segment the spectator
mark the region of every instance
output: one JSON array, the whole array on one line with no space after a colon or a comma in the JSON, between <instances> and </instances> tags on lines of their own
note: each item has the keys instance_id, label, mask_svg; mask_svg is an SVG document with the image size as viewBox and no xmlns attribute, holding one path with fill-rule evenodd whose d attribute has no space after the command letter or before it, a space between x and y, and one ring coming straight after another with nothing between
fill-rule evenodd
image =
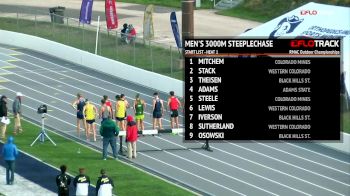
<instances>
[{"instance_id":1,"label":"spectator","mask_svg":"<svg viewBox=\"0 0 350 196\"><path fill-rule=\"evenodd\" d=\"M114 121L110 118L108 118L108 119L102 122L100 129L100 133L103 138L103 160L106 160L107 158L107 150L109 143L111 146L114 158L117 159L116 142L116 138L114 137L118 136L119 132L119 128Z\"/></svg>"},{"instance_id":2,"label":"spectator","mask_svg":"<svg viewBox=\"0 0 350 196\"><path fill-rule=\"evenodd\" d=\"M144 100L140 98L140 95L138 94L136 94L133 109L134 109L135 117L135 118L137 125L138 130L144 130L144 111L146 107L146 104Z\"/></svg>"},{"instance_id":3,"label":"spectator","mask_svg":"<svg viewBox=\"0 0 350 196\"><path fill-rule=\"evenodd\" d=\"M23 94L21 92L17 92L16 95L16 97L13 103L13 108L12 106L13 111L15 124L14 127L14 134L21 133L22 131L21 122L22 110L21 103L23 98Z\"/></svg>"},{"instance_id":4,"label":"spectator","mask_svg":"<svg viewBox=\"0 0 350 196\"><path fill-rule=\"evenodd\" d=\"M162 129L162 124L161 119L164 112L163 100L160 99L158 93L156 92L152 95L154 95L152 106L153 106L153 129L155 129L157 125L159 129Z\"/></svg>"},{"instance_id":5,"label":"spectator","mask_svg":"<svg viewBox=\"0 0 350 196\"><path fill-rule=\"evenodd\" d=\"M56 176L56 184L58 188L58 196L69 196L69 186L71 182L71 180L70 176L66 174L67 167L65 165L61 165L60 168L61 172L60 174Z\"/></svg>"},{"instance_id":6,"label":"spectator","mask_svg":"<svg viewBox=\"0 0 350 196\"><path fill-rule=\"evenodd\" d=\"M171 128L173 128L175 127L174 124L176 125L176 128L179 128L178 109L181 105L180 101L175 96L174 91L170 91L170 96L168 100L168 106L170 110L171 114Z\"/></svg>"},{"instance_id":7,"label":"spectator","mask_svg":"<svg viewBox=\"0 0 350 196\"><path fill-rule=\"evenodd\" d=\"M2 153L2 155L7 165L6 170L6 181L7 185L12 185L14 181L14 176L15 162L16 158L18 155L18 151L16 146L14 143L14 139L11 135L8 139L7 143L3 146Z\"/></svg>"},{"instance_id":8,"label":"spectator","mask_svg":"<svg viewBox=\"0 0 350 196\"><path fill-rule=\"evenodd\" d=\"M1 133L1 137L0 139L4 141L5 141L6 132L6 128L8 123L5 121L8 121L7 114L8 109L7 106L7 98L4 94L2 97L1 95L0 102L0 115L1 119L0 126Z\"/></svg>"},{"instance_id":9,"label":"spectator","mask_svg":"<svg viewBox=\"0 0 350 196\"><path fill-rule=\"evenodd\" d=\"M76 196L88 196L88 192L90 183L90 179L89 176L85 175L85 169L83 168L79 168L79 175L76 176L73 181L73 184L76 189Z\"/></svg>"},{"instance_id":10,"label":"spectator","mask_svg":"<svg viewBox=\"0 0 350 196\"><path fill-rule=\"evenodd\" d=\"M80 122L82 122L85 130L87 130L86 126L86 122L83 113L83 109L85 105L85 100L83 96L79 93L77 95L77 99L73 101L72 106L77 112L77 132L79 139L80 137Z\"/></svg>"},{"instance_id":11,"label":"spectator","mask_svg":"<svg viewBox=\"0 0 350 196\"><path fill-rule=\"evenodd\" d=\"M107 175L104 169L101 169L100 173L101 175L98 179L96 185L96 190L97 196L112 196L112 189L114 188L114 184L112 179L109 177Z\"/></svg>"},{"instance_id":12,"label":"spectator","mask_svg":"<svg viewBox=\"0 0 350 196\"><path fill-rule=\"evenodd\" d=\"M128 157L129 159L134 158L136 158L136 143L138 136L138 132L136 124L131 115L128 115L127 118L127 122L126 139L127 143Z\"/></svg>"},{"instance_id":13,"label":"spectator","mask_svg":"<svg viewBox=\"0 0 350 196\"><path fill-rule=\"evenodd\" d=\"M129 23L128 30L128 43L133 43L136 39L136 30L131 23L130 25Z\"/></svg>"},{"instance_id":14,"label":"spectator","mask_svg":"<svg viewBox=\"0 0 350 196\"><path fill-rule=\"evenodd\" d=\"M128 24L126 23L123 24L123 29L121 31L121 38L124 43L128 43L127 37L128 39Z\"/></svg>"},{"instance_id":15,"label":"spectator","mask_svg":"<svg viewBox=\"0 0 350 196\"><path fill-rule=\"evenodd\" d=\"M86 103L84 107L83 108L83 116L85 117L87 126L86 133L86 138L88 142L90 138L90 134L92 131L93 135L93 141L96 142L96 127L95 122L96 116L98 113L98 111L95 105L91 104L91 102L87 99L86 98L85 103Z\"/></svg>"}]
</instances>

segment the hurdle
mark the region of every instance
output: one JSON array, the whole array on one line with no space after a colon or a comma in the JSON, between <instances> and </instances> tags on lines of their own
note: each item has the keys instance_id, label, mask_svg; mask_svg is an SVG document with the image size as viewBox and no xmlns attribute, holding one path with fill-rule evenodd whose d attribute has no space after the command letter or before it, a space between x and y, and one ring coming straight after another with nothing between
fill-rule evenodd
<instances>
[{"instance_id":1,"label":"hurdle","mask_svg":"<svg viewBox=\"0 0 350 196\"><path fill-rule=\"evenodd\" d=\"M182 128L175 128L173 129L156 129L144 130L138 131L138 135L141 136L151 136L165 134L171 134L175 135L184 133L184 129ZM126 131L120 131L118 137L119 135L119 149L118 154L124 156L125 156L124 152L126 152L125 148L123 148L123 137L127 136L126 135ZM209 144L209 140L206 140L202 147L194 148L189 148L165 149L168 150L180 150L199 149L203 149L210 152L214 151L210 148ZM145 150L148 151L164 151L162 150Z\"/></svg>"}]
</instances>

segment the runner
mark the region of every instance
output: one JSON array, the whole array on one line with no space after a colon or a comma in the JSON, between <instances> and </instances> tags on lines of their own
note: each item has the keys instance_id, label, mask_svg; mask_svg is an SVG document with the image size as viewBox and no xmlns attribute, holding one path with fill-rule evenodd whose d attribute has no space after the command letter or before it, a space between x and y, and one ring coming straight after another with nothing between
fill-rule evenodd
<instances>
[{"instance_id":1,"label":"runner","mask_svg":"<svg viewBox=\"0 0 350 196\"><path fill-rule=\"evenodd\" d=\"M125 111L124 123L123 121L124 125L124 130L126 130L127 118L126 120L127 114L127 110L130 106L127 100L126 99L125 95L123 94L121 94L120 97L125 103L126 108Z\"/></svg>"},{"instance_id":2,"label":"runner","mask_svg":"<svg viewBox=\"0 0 350 196\"><path fill-rule=\"evenodd\" d=\"M158 124L158 129L163 129L161 119L164 112L164 107L163 100L160 99L158 93L156 92L152 95L154 95L152 106L153 106L153 129L155 129Z\"/></svg>"},{"instance_id":3,"label":"runner","mask_svg":"<svg viewBox=\"0 0 350 196\"><path fill-rule=\"evenodd\" d=\"M107 95L103 95L103 99L105 100L106 105L110 107L112 116L111 115L112 120L114 118L113 115L114 115L112 106L112 102Z\"/></svg>"},{"instance_id":4,"label":"runner","mask_svg":"<svg viewBox=\"0 0 350 196\"><path fill-rule=\"evenodd\" d=\"M77 99L72 102L72 106L77 112L77 133L79 138L80 136L80 122L82 122L85 130L86 132L86 122L83 113L83 109L85 105L85 100L81 94L79 92L77 95Z\"/></svg>"},{"instance_id":5,"label":"runner","mask_svg":"<svg viewBox=\"0 0 350 196\"><path fill-rule=\"evenodd\" d=\"M103 118L102 119L101 123L105 120L109 118L112 118L112 112L111 107L107 106L105 99L102 99L101 102L101 106L99 114L99 118Z\"/></svg>"},{"instance_id":6,"label":"runner","mask_svg":"<svg viewBox=\"0 0 350 196\"><path fill-rule=\"evenodd\" d=\"M171 114L170 113L171 119L171 128L174 128L174 124L176 124L176 128L179 128L178 111L178 109L181 105L181 104L178 98L175 97L174 91L170 91L170 97L168 99L168 106L170 110Z\"/></svg>"},{"instance_id":7,"label":"runner","mask_svg":"<svg viewBox=\"0 0 350 196\"><path fill-rule=\"evenodd\" d=\"M96 128L95 121L96 115L98 112L96 106L90 103L90 100L89 102L87 98L85 101L86 104L83 109L83 116L85 117L87 125L86 134L86 138L88 142L89 140L91 131L92 129L93 135L93 141L96 142Z\"/></svg>"},{"instance_id":8,"label":"runner","mask_svg":"<svg viewBox=\"0 0 350 196\"><path fill-rule=\"evenodd\" d=\"M138 94L136 94L134 103L133 107L135 115L136 122L138 130L144 130L144 111L146 107L146 104L144 100L140 98L140 95Z\"/></svg>"},{"instance_id":9,"label":"runner","mask_svg":"<svg viewBox=\"0 0 350 196\"><path fill-rule=\"evenodd\" d=\"M125 101L120 97L122 96L117 95L116 98L115 115L115 117L119 127L121 128L121 130L125 131L125 125L126 105Z\"/></svg>"}]
</instances>

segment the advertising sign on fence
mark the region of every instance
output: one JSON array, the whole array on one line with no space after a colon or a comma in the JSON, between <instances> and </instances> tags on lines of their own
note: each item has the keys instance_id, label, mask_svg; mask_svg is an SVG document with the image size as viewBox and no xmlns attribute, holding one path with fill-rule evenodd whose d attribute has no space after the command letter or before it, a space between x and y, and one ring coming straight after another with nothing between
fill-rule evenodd
<instances>
[{"instance_id":1,"label":"advertising sign on fence","mask_svg":"<svg viewBox=\"0 0 350 196\"><path fill-rule=\"evenodd\" d=\"M79 19L80 23L90 24L91 23L92 9L93 4L93 0L82 0L81 8L80 13L80 17Z\"/></svg>"},{"instance_id":2,"label":"advertising sign on fence","mask_svg":"<svg viewBox=\"0 0 350 196\"><path fill-rule=\"evenodd\" d=\"M178 48L181 48L182 46L180 38L179 30L177 21L176 14L175 12L171 12L170 19L171 24L173 32L176 42Z\"/></svg>"},{"instance_id":3,"label":"advertising sign on fence","mask_svg":"<svg viewBox=\"0 0 350 196\"><path fill-rule=\"evenodd\" d=\"M115 1L113 0L105 0L105 11L106 17L107 29L114 29L118 27L118 20L117 16L116 9Z\"/></svg>"}]
</instances>

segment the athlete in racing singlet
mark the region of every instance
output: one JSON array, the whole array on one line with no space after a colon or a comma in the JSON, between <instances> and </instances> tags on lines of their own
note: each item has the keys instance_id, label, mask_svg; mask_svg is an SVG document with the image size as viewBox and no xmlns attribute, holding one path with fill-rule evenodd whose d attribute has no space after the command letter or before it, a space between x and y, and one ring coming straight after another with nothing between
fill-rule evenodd
<instances>
[{"instance_id":1,"label":"athlete in racing singlet","mask_svg":"<svg viewBox=\"0 0 350 196\"><path fill-rule=\"evenodd\" d=\"M120 98L120 96L116 96L117 100L116 101L115 113L115 117L117 121L118 125L121 129L121 130L125 131L125 119L126 115L125 117L126 111L126 105L125 101Z\"/></svg>"},{"instance_id":2,"label":"athlete in racing singlet","mask_svg":"<svg viewBox=\"0 0 350 196\"><path fill-rule=\"evenodd\" d=\"M144 117L144 111L146 107L146 105L145 101L141 99L139 94L136 94L134 102L134 106L135 118L137 125L138 129L140 130L144 130L144 121L143 123Z\"/></svg>"},{"instance_id":3,"label":"athlete in racing singlet","mask_svg":"<svg viewBox=\"0 0 350 196\"><path fill-rule=\"evenodd\" d=\"M163 100L160 99L157 92L154 93L153 106L153 129L155 129L158 124L158 126L159 129L162 129L162 124L161 120L164 110L163 104Z\"/></svg>"},{"instance_id":4,"label":"athlete in racing singlet","mask_svg":"<svg viewBox=\"0 0 350 196\"><path fill-rule=\"evenodd\" d=\"M174 91L170 91L170 96L168 100L168 106L170 109L171 115L170 113L171 119L171 128L173 128L175 127L174 124L176 125L176 128L179 128L178 111L179 106L181 106L180 102L177 97L175 97Z\"/></svg>"},{"instance_id":5,"label":"athlete in racing singlet","mask_svg":"<svg viewBox=\"0 0 350 196\"><path fill-rule=\"evenodd\" d=\"M86 126L86 122L84 118L83 112L83 108L85 105L85 100L81 94L79 92L77 95L77 99L74 100L71 105L76 111L77 117L77 122L76 120L77 128L77 134L79 138L80 136L80 123L81 121L86 132L87 127Z\"/></svg>"},{"instance_id":6,"label":"athlete in racing singlet","mask_svg":"<svg viewBox=\"0 0 350 196\"><path fill-rule=\"evenodd\" d=\"M90 101L86 100L86 105L84 106L83 113L85 117L87 123L86 138L88 140L89 140L90 134L91 130L92 131L94 139L95 142L96 140L96 131L95 120L97 112L97 108L92 104L91 103Z\"/></svg>"}]
</instances>

